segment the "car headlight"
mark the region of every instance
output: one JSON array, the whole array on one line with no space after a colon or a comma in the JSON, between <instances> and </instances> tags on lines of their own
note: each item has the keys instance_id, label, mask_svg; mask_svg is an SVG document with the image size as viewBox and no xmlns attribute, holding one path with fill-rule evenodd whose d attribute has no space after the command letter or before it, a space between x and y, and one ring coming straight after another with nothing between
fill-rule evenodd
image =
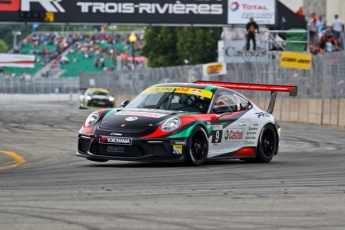
<instances>
[{"instance_id":1,"label":"car headlight","mask_svg":"<svg viewBox=\"0 0 345 230\"><path fill-rule=\"evenodd\" d=\"M109 97L109 101L114 101L114 97Z\"/></svg>"},{"instance_id":2,"label":"car headlight","mask_svg":"<svg viewBox=\"0 0 345 230\"><path fill-rule=\"evenodd\" d=\"M93 125L99 120L100 116L100 115L97 111L92 113L88 116L88 117L85 122L85 126L88 127L92 126Z\"/></svg>"},{"instance_id":3,"label":"car headlight","mask_svg":"<svg viewBox=\"0 0 345 230\"><path fill-rule=\"evenodd\" d=\"M87 96L86 99L89 101L92 99L91 96Z\"/></svg>"},{"instance_id":4,"label":"car headlight","mask_svg":"<svg viewBox=\"0 0 345 230\"><path fill-rule=\"evenodd\" d=\"M181 119L177 117L172 117L174 118L171 118L165 121L161 127L161 130L164 132L169 132L175 130L180 127L180 126L182 123Z\"/></svg>"}]
</instances>

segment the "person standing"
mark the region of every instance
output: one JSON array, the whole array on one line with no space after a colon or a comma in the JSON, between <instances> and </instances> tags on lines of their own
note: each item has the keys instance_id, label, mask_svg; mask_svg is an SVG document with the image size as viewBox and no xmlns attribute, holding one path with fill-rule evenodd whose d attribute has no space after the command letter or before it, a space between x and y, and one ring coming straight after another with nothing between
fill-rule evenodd
<instances>
[{"instance_id":1,"label":"person standing","mask_svg":"<svg viewBox=\"0 0 345 230\"><path fill-rule=\"evenodd\" d=\"M335 47L338 51L339 48L339 44L341 43L341 34L343 30L344 23L340 20L338 19L338 15L334 15L335 19L333 20L331 29L332 29L333 38L335 41Z\"/></svg>"},{"instance_id":2,"label":"person standing","mask_svg":"<svg viewBox=\"0 0 345 230\"><path fill-rule=\"evenodd\" d=\"M300 18L305 19L304 10L303 12L303 7L301 6L297 11L296 13Z\"/></svg>"},{"instance_id":3,"label":"person standing","mask_svg":"<svg viewBox=\"0 0 345 230\"><path fill-rule=\"evenodd\" d=\"M322 19L322 16L319 16L319 18L317 22L316 21L316 25L318 33L319 39L323 36L322 35L323 31L326 26L326 21Z\"/></svg>"},{"instance_id":4,"label":"person standing","mask_svg":"<svg viewBox=\"0 0 345 230\"><path fill-rule=\"evenodd\" d=\"M308 28L310 40L310 45L315 46L316 42L316 37L317 29L316 25L317 19L315 15L315 13L311 12L313 13L310 13L311 18L310 19L308 23Z\"/></svg>"},{"instance_id":5,"label":"person standing","mask_svg":"<svg viewBox=\"0 0 345 230\"><path fill-rule=\"evenodd\" d=\"M257 24L254 20L253 17L251 17L249 22L246 25L247 36L246 39L246 50L249 51L250 49L250 40L252 40L253 44L253 50L256 50L256 30L259 34L259 28Z\"/></svg>"}]
</instances>

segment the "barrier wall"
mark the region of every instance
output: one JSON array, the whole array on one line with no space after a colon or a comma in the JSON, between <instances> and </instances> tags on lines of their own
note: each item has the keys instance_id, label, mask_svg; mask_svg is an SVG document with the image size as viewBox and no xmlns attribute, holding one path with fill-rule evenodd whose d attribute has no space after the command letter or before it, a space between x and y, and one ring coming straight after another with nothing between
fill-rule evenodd
<instances>
[{"instance_id":1,"label":"barrier wall","mask_svg":"<svg viewBox=\"0 0 345 230\"><path fill-rule=\"evenodd\" d=\"M332 126L345 127L345 99L309 99L287 98L277 98L273 115L276 117L277 121L284 122L302 123L309 124L325 125ZM267 110L270 99L268 98L257 98L252 100L255 104L263 110ZM118 95L116 99L116 106L120 107L121 102L126 99L132 100L136 95Z\"/></svg>"}]
</instances>

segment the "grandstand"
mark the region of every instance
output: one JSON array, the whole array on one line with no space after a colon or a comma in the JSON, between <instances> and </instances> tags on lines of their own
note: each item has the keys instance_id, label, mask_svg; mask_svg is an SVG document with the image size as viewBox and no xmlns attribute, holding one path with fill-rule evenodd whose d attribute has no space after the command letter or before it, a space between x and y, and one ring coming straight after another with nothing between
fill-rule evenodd
<instances>
[{"instance_id":1,"label":"grandstand","mask_svg":"<svg viewBox=\"0 0 345 230\"><path fill-rule=\"evenodd\" d=\"M88 72L92 72L113 71L117 70L119 66L126 68L127 61L122 61L120 65L118 63L122 56L131 56L133 47L127 39L132 32L118 32L116 33L96 32L34 32L20 43L13 49L13 53L36 55L35 68L27 68L5 67L3 71L4 75L16 78L23 74L28 74L35 77L46 77L63 78L78 77L79 71ZM134 46L134 51L135 55L139 55L140 51L144 44L144 31L136 31L135 33L138 39Z\"/></svg>"}]
</instances>

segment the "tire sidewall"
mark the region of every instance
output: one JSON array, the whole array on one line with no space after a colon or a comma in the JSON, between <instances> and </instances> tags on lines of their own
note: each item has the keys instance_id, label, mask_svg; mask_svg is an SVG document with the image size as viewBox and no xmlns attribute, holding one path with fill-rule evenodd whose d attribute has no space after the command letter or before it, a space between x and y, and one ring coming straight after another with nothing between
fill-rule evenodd
<instances>
[{"instance_id":1,"label":"tire sidewall","mask_svg":"<svg viewBox=\"0 0 345 230\"><path fill-rule=\"evenodd\" d=\"M196 126L191 133L189 138L188 141L187 149L186 154L186 162L192 165L199 166L205 163L205 162L207 158L209 147L207 135L205 131L202 127L198 126ZM206 152L201 160L196 160L193 155L191 150L192 140L195 134L197 133L199 132L203 133L205 141L206 147Z\"/></svg>"},{"instance_id":2,"label":"tire sidewall","mask_svg":"<svg viewBox=\"0 0 345 230\"><path fill-rule=\"evenodd\" d=\"M278 142L277 134L274 128L271 124L266 124L261 131L260 135L259 136L257 147L256 161L260 163L269 163L272 159L275 154L276 154L277 150L277 140ZM267 158L263 152L262 147L262 139L263 135L266 130L271 130L273 133L275 137L275 153L271 155L273 156L268 157Z\"/></svg>"}]
</instances>

